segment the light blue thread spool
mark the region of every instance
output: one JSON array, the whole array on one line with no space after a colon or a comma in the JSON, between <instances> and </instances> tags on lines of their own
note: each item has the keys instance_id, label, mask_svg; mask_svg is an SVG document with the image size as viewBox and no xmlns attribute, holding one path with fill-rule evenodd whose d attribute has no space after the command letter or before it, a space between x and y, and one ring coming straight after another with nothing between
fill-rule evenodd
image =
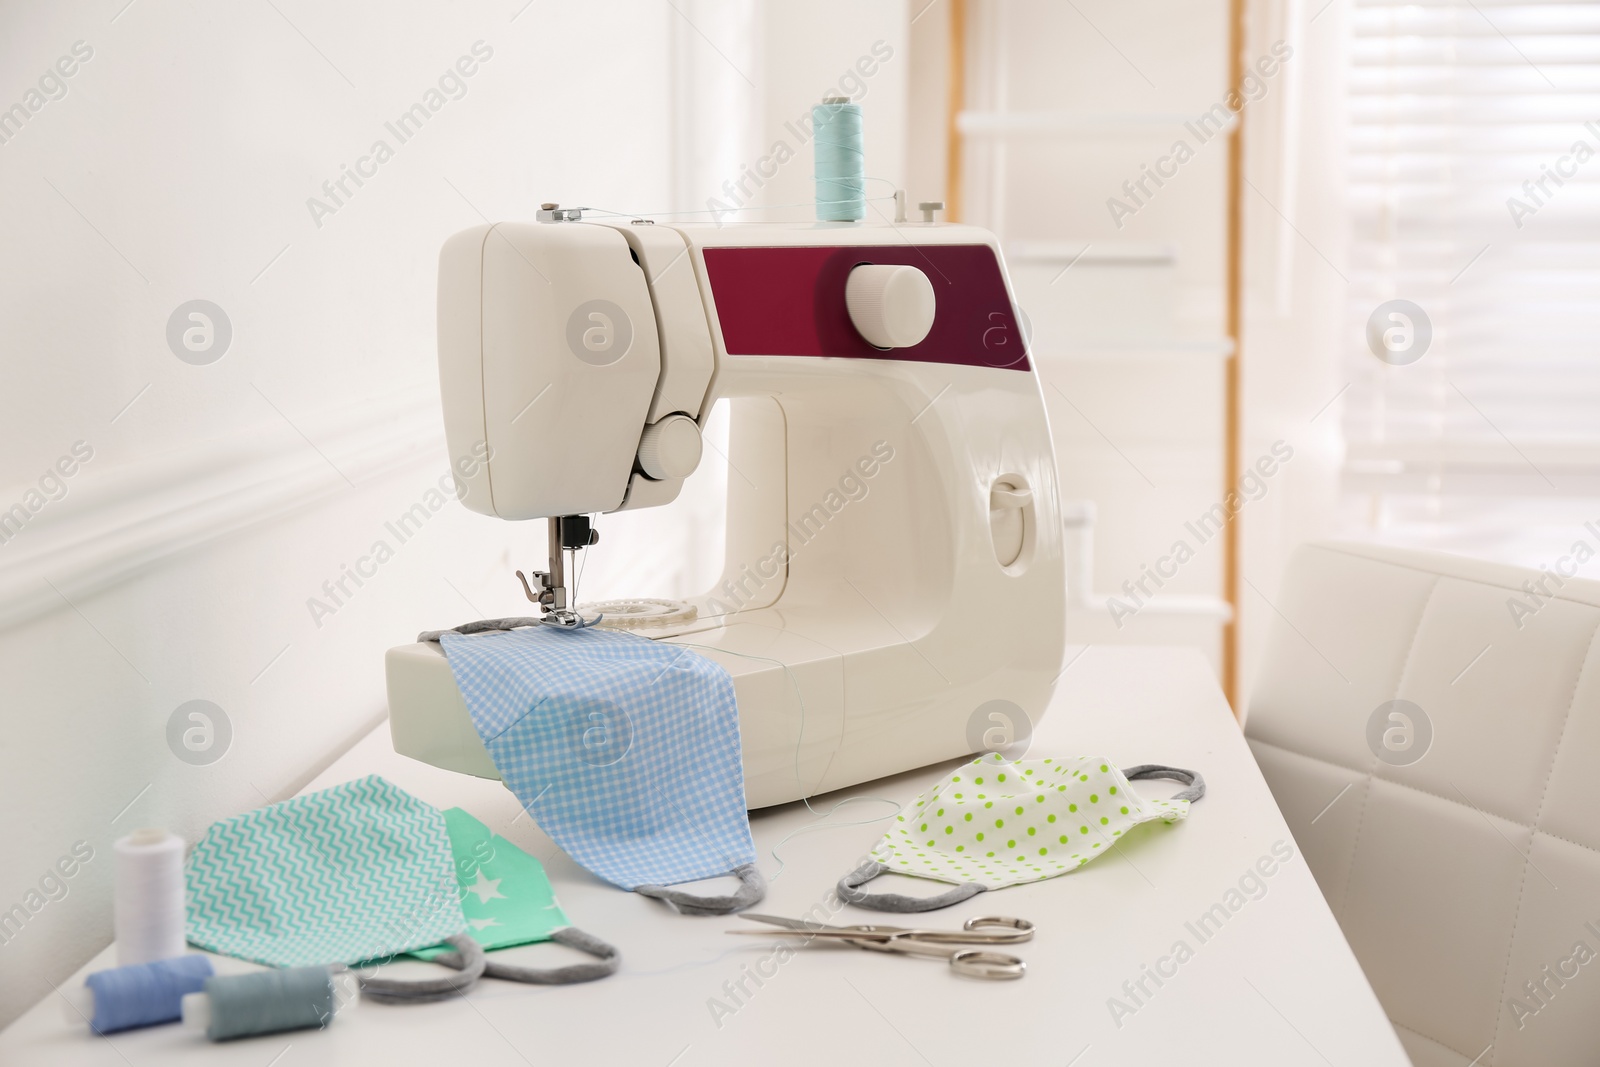
<instances>
[{"instance_id":1,"label":"light blue thread spool","mask_svg":"<svg viewBox=\"0 0 1600 1067\"><path fill-rule=\"evenodd\" d=\"M859 221L865 218L865 178L862 107L842 97L829 97L812 108L814 139L814 171L817 215L820 221Z\"/></svg>"},{"instance_id":2,"label":"light blue thread spool","mask_svg":"<svg viewBox=\"0 0 1600 1067\"><path fill-rule=\"evenodd\" d=\"M88 992L87 1011L80 1005L74 1007L88 1016L91 1029L101 1034L179 1020L183 996L202 989L204 981L214 974L209 958L199 955L185 956L96 972L86 977L85 988Z\"/></svg>"}]
</instances>

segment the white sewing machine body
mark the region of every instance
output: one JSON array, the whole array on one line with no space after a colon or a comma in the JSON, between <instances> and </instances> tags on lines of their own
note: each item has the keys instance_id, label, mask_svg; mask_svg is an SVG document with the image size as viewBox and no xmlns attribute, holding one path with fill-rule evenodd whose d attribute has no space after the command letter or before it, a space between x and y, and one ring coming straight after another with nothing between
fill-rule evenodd
<instances>
[{"instance_id":1,"label":"white sewing machine body","mask_svg":"<svg viewBox=\"0 0 1600 1067\"><path fill-rule=\"evenodd\" d=\"M439 332L445 423L452 458L488 455L457 483L468 508L511 519L593 514L670 503L699 456L697 433L717 399L730 399L727 560L722 581L666 627L628 627L647 638L691 644L731 674L738 704L748 807L763 808L976 751L985 731L1006 723L980 707L1006 700L1037 722L1063 664L1065 591L1056 467L1039 381L1029 361L996 240L984 230L949 224L838 224L666 225L623 221L504 223L456 234L441 253ZM400 753L467 774L496 777L438 644L394 647L386 657L392 740ZM902 348L875 348L859 334L860 301L847 308L846 285L858 265L913 265L931 281L936 303L925 339Z\"/></svg>"}]
</instances>

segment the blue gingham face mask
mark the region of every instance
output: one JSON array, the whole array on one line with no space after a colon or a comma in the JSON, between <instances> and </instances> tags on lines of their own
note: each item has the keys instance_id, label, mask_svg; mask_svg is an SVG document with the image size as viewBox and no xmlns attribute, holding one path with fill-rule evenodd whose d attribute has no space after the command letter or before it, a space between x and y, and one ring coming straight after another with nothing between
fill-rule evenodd
<instances>
[{"instance_id":1,"label":"blue gingham face mask","mask_svg":"<svg viewBox=\"0 0 1600 1067\"><path fill-rule=\"evenodd\" d=\"M757 869L745 804L737 712L731 678L720 666L682 646L591 628L571 630L543 627L469 635L446 631L438 636L473 722L502 778L544 832L582 866L615 885L663 900L690 914L720 914L751 905L763 896L766 884ZM670 886L727 874L740 878L739 891L722 897L696 896Z\"/></svg>"}]
</instances>

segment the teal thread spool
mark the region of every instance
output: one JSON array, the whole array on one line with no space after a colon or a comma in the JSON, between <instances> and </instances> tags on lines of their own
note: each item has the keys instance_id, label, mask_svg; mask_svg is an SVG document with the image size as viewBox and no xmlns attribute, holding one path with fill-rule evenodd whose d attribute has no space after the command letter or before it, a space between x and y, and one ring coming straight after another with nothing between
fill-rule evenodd
<instances>
[{"instance_id":1,"label":"teal thread spool","mask_svg":"<svg viewBox=\"0 0 1600 1067\"><path fill-rule=\"evenodd\" d=\"M843 97L828 97L812 108L814 139L814 173L817 217L822 221L859 221L865 218L865 176L862 108Z\"/></svg>"},{"instance_id":2,"label":"teal thread spool","mask_svg":"<svg viewBox=\"0 0 1600 1067\"><path fill-rule=\"evenodd\" d=\"M333 976L327 966L314 966L280 970L274 970L208 978L202 992L183 997L184 1025L203 1030L209 1040L218 1041L260 1034L325 1027L349 1000L336 998Z\"/></svg>"}]
</instances>

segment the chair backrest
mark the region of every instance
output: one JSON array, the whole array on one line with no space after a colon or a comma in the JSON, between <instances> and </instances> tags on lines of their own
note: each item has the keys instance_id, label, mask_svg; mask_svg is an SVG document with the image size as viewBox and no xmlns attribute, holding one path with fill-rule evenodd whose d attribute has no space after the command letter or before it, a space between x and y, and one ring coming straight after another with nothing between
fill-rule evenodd
<instances>
[{"instance_id":1,"label":"chair backrest","mask_svg":"<svg viewBox=\"0 0 1600 1067\"><path fill-rule=\"evenodd\" d=\"M1528 1067L1600 1062L1600 669L1595 644L1600 622L1600 582L1560 576L1600 549L1600 526L1577 531L1569 554L1536 571L1444 555L1329 542L1297 549L1274 603L1274 630L1247 716L1246 735L1308 863L1409 1054L1418 1065Z\"/></svg>"}]
</instances>

